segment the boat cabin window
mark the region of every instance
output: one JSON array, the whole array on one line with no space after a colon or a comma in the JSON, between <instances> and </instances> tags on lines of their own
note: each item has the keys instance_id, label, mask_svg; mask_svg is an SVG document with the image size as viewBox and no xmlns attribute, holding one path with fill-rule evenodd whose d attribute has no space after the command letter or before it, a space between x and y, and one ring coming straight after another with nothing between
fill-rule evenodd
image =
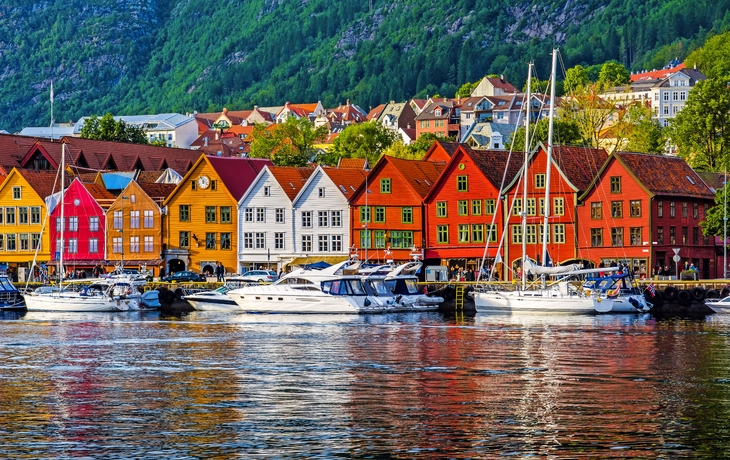
<instances>
[{"instance_id":1,"label":"boat cabin window","mask_svg":"<svg viewBox=\"0 0 730 460\"><path fill-rule=\"evenodd\" d=\"M348 280L335 280L322 282L322 292L334 295L366 295L366 294L360 280L354 279L350 279Z\"/></svg>"},{"instance_id":2,"label":"boat cabin window","mask_svg":"<svg viewBox=\"0 0 730 460\"><path fill-rule=\"evenodd\" d=\"M419 291L416 279L406 279L405 282L406 285L409 293L412 294L419 294Z\"/></svg>"},{"instance_id":3,"label":"boat cabin window","mask_svg":"<svg viewBox=\"0 0 730 460\"><path fill-rule=\"evenodd\" d=\"M379 280L369 280L370 285L373 291L378 296L391 296L392 294L391 290L387 283L383 280Z\"/></svg>"}]
</instances>

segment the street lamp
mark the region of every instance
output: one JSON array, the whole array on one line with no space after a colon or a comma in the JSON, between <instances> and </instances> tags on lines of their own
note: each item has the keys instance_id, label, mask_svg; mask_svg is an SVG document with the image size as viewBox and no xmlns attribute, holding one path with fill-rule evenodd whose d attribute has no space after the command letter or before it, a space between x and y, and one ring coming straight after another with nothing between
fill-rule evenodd
<instances>
[{"instance_id":1,"label":"street lamp","mask_svg":"<svg viewBox=\"0 0 730 460\"><path fill-rule=\"evenodd\" d=\"M120 268L121 274L123 274L124 262L124 201L130 198L126 196L122 196L121 207L121 229L119 230L121 234L121 257Z\"/></svg>"}]
</instances>

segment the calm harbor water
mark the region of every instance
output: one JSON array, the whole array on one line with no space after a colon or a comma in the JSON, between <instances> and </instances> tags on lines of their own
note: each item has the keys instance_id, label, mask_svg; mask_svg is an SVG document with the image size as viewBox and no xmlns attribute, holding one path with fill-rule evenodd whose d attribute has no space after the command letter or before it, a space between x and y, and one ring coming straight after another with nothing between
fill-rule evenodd
<instances>
[{"instance_id":1,"label":"calm harbor water","mask_svg":"<svg viewBox=\"0 0 730 460\"><path fill-rule=\"evenodd\" d=\"M480 316L462 319L446 318L437 313L364 316L238 315L199 312L179 318L160 316L156 313L66 314L29 312L23 315L0 314L0 458L152 457L199 458L222 457L349 457L388 456L403 458L530 456L564 458L608 457L719 458L730 456L730 317L713 316L701 321L657 321L650 316L542 317Z\"/></svg>"}]
</instances>

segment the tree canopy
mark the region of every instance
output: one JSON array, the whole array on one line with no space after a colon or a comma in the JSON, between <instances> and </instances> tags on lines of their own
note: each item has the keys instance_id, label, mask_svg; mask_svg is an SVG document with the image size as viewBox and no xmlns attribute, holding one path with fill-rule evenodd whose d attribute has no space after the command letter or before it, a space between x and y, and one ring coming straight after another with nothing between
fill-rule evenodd
<instances>
[{"instance_id":1,"label":"tree canopy","mask_svg":"<svg viewBox=\"0 0 730 460\"><path fill-rule=\"evenodd\" d=\"M327 128L323 126L315 129L308 119L304 118L299 119L293 116L289 116L284 123L276 124L270 126L262 125L255 125L252 135L251 148L249 156L253 158L270 158L276 166L306 166L315 156L314 144L325 140L328 134Z\"/></svg>"},{"instance_id":2,"label":"tree canopy","mask_svg":"<svg viewBox=\"0 0 730 460\"><path fill-rule=\"evenodd\" d=\"M374 165L386 149L400 139L397 133L387 128L380 123L372 121L364 123L349 125L335 138L331 150L327 153L328 163L334 159L345 158L367 158L370 164Z\"/></svg>"},{"instance_id":3,"label":"tree canopy","mask_svg":"<svg viewBox=\"0 0 730 460\"><path fill-rule=\"evenodd\" d=\"M88 117L84 122L80 135L81 138L119 142L138 144L149 144L147 137L141 127L131 126L127 125L122 119L116 121L111 113L107 113L100 119L95 115ZM166 145L163 140L162 145Z\"/></svg>"},{"instance_id":4,"label":"tree canopy","mask_svg":"<svg viewBox=\"0 0 730 460\"><path fill-rule=\"evenodd\" d=\"M726 81L730 81L730 31L709 38L702 47L695 50L685 59L685 65L690 68L695 66L709 78L717 78Z\"/></svg>"},{"instance_id":5,"label":"tree canopy","mask_svg":"<svg viewBox=\"0 0 730 460\"><path fill-rule=\"evenodd\" d=\"M730 145L730 88L725 80L712 78L704 81L699 81L689 94L685 106L670 123L669 136L671 140L677 147L678 152L693 168L706 171L718 171L725 167L730 166L727 156Z\"/></svg>"},{"instance_id":6,"label":"tree canopy","mask_svg":"<svg viewBox=\"0 0 730 460\"><path fill-rule=\"evenodd\" d=\"M583 145L585 141L581 133L579 126L573 120L563 118L554 120L554 143L564 145ZM547 143L549 131L549 121L546 117L531 125L531 137L530 148L534 148L539 142ZM512 140L506 145L516 150L524 150L525 138L525 128L521 125L513 135Z\"/></svg>"}]
</instances>

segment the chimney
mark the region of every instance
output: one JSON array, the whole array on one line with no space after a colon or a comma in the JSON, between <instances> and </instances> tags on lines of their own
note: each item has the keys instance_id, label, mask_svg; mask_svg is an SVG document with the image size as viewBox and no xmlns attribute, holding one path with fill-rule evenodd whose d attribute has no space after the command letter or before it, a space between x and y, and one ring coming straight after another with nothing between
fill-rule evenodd
<instances>
[{"instance_id":1,"label":"chimney","mask_svg":"<svg viewBox=\"0 0 730 460\"><path fill-rule=\"evenodd\" d=\"M204 137L203 139L204 143L204 146L207 147L208 147L209 143L208 145L209 138L208 137Z\"/></svg>"},{"instance_id":2,"label":"chimney","mask_svg":"<svg viewBox=\"0 0 730 460\"><path fill-rule=\"evenodd\" d=\"M222 113L225 114L229 111L228 110L227 108L223 108Z\"/></svg>"},{"instance_id":3,"label":"chimney","mask_svg":"<svg viewBox=\"0 0 730 460\"><path fill-rule=\"evenodd\" d=\"M350 105L350 101L348 98L346 101L346 105L349 106Z\"/></svg>"},{"instance_id":4,"label":"chimney","mask_svg":"<svg viewBox=\"0 0 730 460\"><path fill-rule=\"evenodd\" d=\"M254 111L258 111L258 106L256 105L254 105Z\"/></svg>"},{"instance_id":5,"label":"chimney","mask_svg":"<svg viewBox=\"0 0 730 460\"><path fill-rule=\"evenodd\" d=\"M502 74L500 74L500 79L503 83L504 81L504 75Z\"/></svg>"}]
</instances>

